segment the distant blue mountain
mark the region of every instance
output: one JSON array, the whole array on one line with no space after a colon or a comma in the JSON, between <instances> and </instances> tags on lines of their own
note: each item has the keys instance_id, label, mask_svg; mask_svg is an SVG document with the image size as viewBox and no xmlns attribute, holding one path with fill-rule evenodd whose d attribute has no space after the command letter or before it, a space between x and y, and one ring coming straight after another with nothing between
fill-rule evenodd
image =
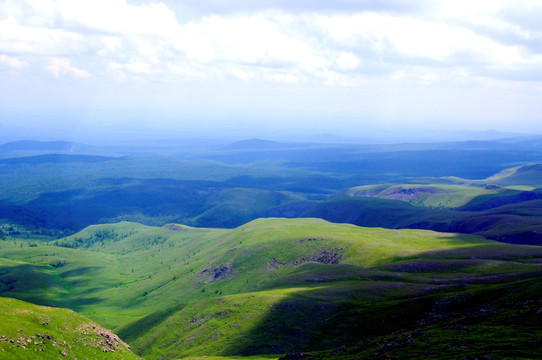
<instances>
[{"instance_id":1,"label":"distant blue mountain","mask_svg":"<svg viewBox=\"0 0 542 360\"><path fill-rule=\"evenodd\" d=\"M0 145L0 152L17 151L72 151L78 148L84 147L88 147L88 146L72 142L64 141L47 141L25 140L11 142Z\"/></svg>"},{"instance_id":2,"label":"distant blue mountain","mask_svg":"<svg viewBox=\"0 0 542 360\"><path fill-rule=\"evenodd\" d=\"M93 162L97 162L113 160L120 159L115 157L100 156L86 155L79 155L57 154L48 154L42 155L10 158L4 159L0 159L0 164L16 165L27 164L57 163L63 163L86 162L84 163Z\"/></svg>"},{"instance_id":3,"label":"distant blue mountain","mask_svg":"<svg viewBox=\"0 0 542 360\"><path fill-rule=\"evenodd\" d=\"M300 147L300 145L304 147L311 144L306 144L290 143L259 139L249 139L240 141L227 145L222 149L226 150L269 150L286 149Z\"/></svg>"},{"instance_id":4,"label":"distant blue mountain","mask_svg":"<svg viewBox=\"0 0 542 360\"><path fill-rule=\"evenodd\" d=\"M26 140L19 140L21 141L8 142L0 145L0 158L5 158L24 157L51 154L82 155L118 156L120 155L109 149L70 141L48 141Z\"/></svg>"}]
</instances>

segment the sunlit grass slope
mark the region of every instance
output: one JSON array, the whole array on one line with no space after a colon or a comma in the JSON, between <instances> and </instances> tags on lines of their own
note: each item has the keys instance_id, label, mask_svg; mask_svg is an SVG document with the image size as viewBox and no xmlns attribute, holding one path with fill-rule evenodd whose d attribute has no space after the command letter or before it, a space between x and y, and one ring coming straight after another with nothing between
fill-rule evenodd
<instances>
[{"instance_id":1,"label":"sunlit grass slope","mask_svg":"<svg viewBox=\"0 0 542 360\"><path fill-rule=\"evenodd\" d=\"M352 187L339 194L320 203L303 213L304 216L316 217L335 222L344 222L364 226L380 226L388 228L411 228L430 229L445 232L464 233L480 235L486 238L516 244L542 245L542 189L539 184L542 180L542 164L532 164L503 170L494 176L480 180L470 180L451 177L439 178L415 179L420 183L412 184L381 184Z\"/></svg>"},{"instance_id":2,"label":"sunlit grass slope","mask_svg":"<svg viewBox=\"0 0 542 360\"><path fill-rule=\"evenodd\" d=\"M306 263L284 276L255 291L240 294L223 296L188 303L159 314L153 314L118 330L137 351L148 358L171 358L175 355L190 355L219 354L224 356L315 351L333 348L359 341L384 337L398 330L411 328L431 313L441 313L441 309L468 308L484 305L476 300L477 293L487 301L492 301L492 291L499 287L505 292L509 284L524 279L537 279L540 275L540 249L521 249L511 246L499 247L482 246L476 249L467 248L430 252L387 265L365 268L352 265Z\"/></svg>"},{"instance_id":3,"label":"sunlit grass slope","mask_svg":"<svg viewBox=\"0 0 542 360\"><path fill-rule=\"evenodd\" d=\"M9 298L0 298L0 359L59 359L63 358L72 359L76 358L85 359L139 359L139 357L132 353L127 345L114 334L86 318L70 310L40 306Z\"/></svg>"},{"instance_id":4,"label":"sunlit grass slope","mask_svg":"<svg viewBox=\"0 0 542 360\"><path fill-rule=\"evenodd\" d=\"M486 188L481 186L448 185L440 184L397 184L393 185L369 185L354 187L349 189L345 192L347 196L358 197L374 197L383 199L404 201L416 206L454 208L464 205L477 196L489 194L497 194L505 190L501 188Z\"/></svg>"},{"instance_id":5,"label":"sunlit grass slope","mask_svg":"<svg viewBox=\"0 0 542 360\"><path fill-rule=\"evenodd\" d=\"M55 242L56 246L27 247L23 242L1 244L2 292L38 303L74 308L96 318L103 317L106 324L113 327L128 320L120 318L142 315L150 310L177 304L180 300L185 301L213 295L238 293L254 289L290 271L302 263L312 261L349 263L365 267L433 249L448 249L465 246L484 246L485 242L479 238L466 236L460 237L415 230L398 231L375 228L361 228L351 225L330 223L317 219L259 219L233 230L192 228L178 225L160 228L128 223L92 226L68 238Z\"/></svg>"},{"instance_id":6,"label":"sunlit grass slope","mask_svg":"<svg viewBox=\"0 0 542 360\"><path fill-rule=\"evenodd\" d=\"M487 181L506 186L523 185L525 186L542 187L542 164L535 163L506 169L486 179Z\"/></svg>"},{"instance_id":7,"label":"sunlit grass slope","mask_svg":"<svg viewBox=\"0 0 542 360\"><path fill-rule=\"evenodd\" d=\"M542 186L542 164L534 162L518 166L505 168L494 174L486 178L464 178L455 176L435 177L422 177L415 179L421 184L435 185L439 184L455 186L478 187L484 187L487 185L498 185L510 189L529 191Z\"/></svg>"},{"instance_id":8,"label":"sunlit grass slope","mask_svg":"<svg viewBox=\"0 0 542 360\"><path fill-rule=\"evenodd\" d=\"M542 250L537 247L507 245L468 235L449 234L420 230L392 230L331 223L315 218L293 219L268 218L255 220L235 229L195 228L172 224L161 227L151 227L128 222L91 226L72 236L53 242L30 247L26 241L0 241L0 294L44 304L71 308L116 331L138 353L148 359L211 355L229 356L280 353L311 349L322 350L368 336L382 336L413 323L444 293L462 291L470 283L483 289L490 281L505 282L538 271ZM408 316L397 316L409 308Z\"/></svg>"},{"instance_id":9,"label":"sunlit grass slope","mask_svg":"<svg viewBox=\"0 0 542 360\"><path fill-rule=\"evenodd\" d=\"M532 163L524 165L505 169L487 178L478 180L461 179L456 177L435 178L422 180L423 185L392 185L388 187L376 185L372 185L365 187L359 187L361 196L374 196L384 198L403 197L402 201L408 201L414 205L429 206L434 206L438 203L444 206L478 211L488 209L488 205L480 207L475 207L483 202L492 202L491 207L495 207L503 204L520 202L539 199L537 188L542 188L542 164Z\"/></svg>"}]
</instances>

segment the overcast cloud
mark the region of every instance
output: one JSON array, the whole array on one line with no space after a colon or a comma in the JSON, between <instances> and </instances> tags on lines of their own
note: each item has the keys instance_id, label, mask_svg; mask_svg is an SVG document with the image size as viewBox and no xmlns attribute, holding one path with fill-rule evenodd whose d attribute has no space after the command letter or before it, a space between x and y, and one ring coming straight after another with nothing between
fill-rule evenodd
<instances>
[{"instance_id":1,"label":"overcast cloud","mask_svg":"<svg viewBox=\"0 0 542 360\"><path fill-rule=\"evenodd\" d=\"M542 1L308 1L184 1L182 6L173 1L158 2L115 0L1 0L0 5L0 78L3 95L0 105L11 110L72 107L83 108L139 108L169 111L196 117L209 107L246 112L247 118L274 108L283 119L323 114L344 118L345 124L377 121L387 126L412 125L426 126L439 122L450 128L468 126L479 129L542 131L540 124L542 84Z\"/></svg>"}]
</instances>

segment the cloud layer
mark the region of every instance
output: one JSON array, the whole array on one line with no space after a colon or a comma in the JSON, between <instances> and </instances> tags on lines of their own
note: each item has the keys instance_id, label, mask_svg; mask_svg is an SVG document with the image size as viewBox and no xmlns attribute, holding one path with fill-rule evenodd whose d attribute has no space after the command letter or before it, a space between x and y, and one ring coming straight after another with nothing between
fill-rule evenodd
<instances>
[{"instance_id":1,"label":"cloud layer","mask_svg":"<svg viewBox=\"0 0 542 360\"><path fill-rule=\"evenodd\" d=\"M497 0L387 1L364 0L312 1L187 1L180 5L176 1L131 3L124 0L4 0L0 5L0 78L6 87L16 84L60 84L67 87L94 86L111 86L123 89L132 84L149 84L164 89L198 86L207 89L225 84L237 86L298 86L300 90L324 88L347 92L334 100L334 106L355 109L360 98L380 115L389 111L385 104L394 103L399 113L417 100L410 94L436 90L445 97L478 88L480 93L472 92L475 97L499 89L516 92L509 105L514 106L529 101L542 93L542 1L528 0L519 2ZM450 112L459 101L459 97L444 106ZM269 96L280 96L270 90Z\"/></svg>"},{"instance_id":2,"label":"cloud layer","mask_svg":"<svg viewBox=\"0 0 542 360\"><path fill-rule=\"evenodd\" d=\"M288 82L312 82L330 85L350 86L362 83L368 77L386 77L391 79L427 82L473 81L479 77L516 79L539 78L542 65L542 27L537 19L542 12L541 1L525 1L520 4L503 1L444 1L438 6L418 3L417 12L395 11L392 2L383 9L374 9L371 2L347 12L338 7L317 12L292 5L292 9L259 9L199 17L183 23L164 3L132 5L123 0L78 1L74 0L9 0L0 5L0 64L2 71L33 72L38 74L79 78L109 78L114 81L176 81L180 80L205 81L220 79L234 79L243 81Z\"/></svg>"}]
</instances>

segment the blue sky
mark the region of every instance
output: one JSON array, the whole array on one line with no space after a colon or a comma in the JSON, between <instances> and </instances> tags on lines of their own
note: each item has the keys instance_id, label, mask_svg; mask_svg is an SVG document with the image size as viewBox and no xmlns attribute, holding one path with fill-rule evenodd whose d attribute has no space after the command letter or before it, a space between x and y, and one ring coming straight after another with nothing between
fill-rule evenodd
<instances>
[{"instance_id":1,"label":"blue sky","mask_svg":"<svg viewBox=\"0 0 542 360\"><path fill-rule=\"evenodd\" d=\"M356 135L375 130L493 130L542 134L542 1L398 1L363 1L349 0L327 1L266 1L194 0L161 2L114 0L0 0L0 132L16 134L31 128L44 135L62 129L82 133L97 129L121 131L125 128L142 131L196 132L200 131L241 133L306 132Z\"/></svg>"}]
</instances>

